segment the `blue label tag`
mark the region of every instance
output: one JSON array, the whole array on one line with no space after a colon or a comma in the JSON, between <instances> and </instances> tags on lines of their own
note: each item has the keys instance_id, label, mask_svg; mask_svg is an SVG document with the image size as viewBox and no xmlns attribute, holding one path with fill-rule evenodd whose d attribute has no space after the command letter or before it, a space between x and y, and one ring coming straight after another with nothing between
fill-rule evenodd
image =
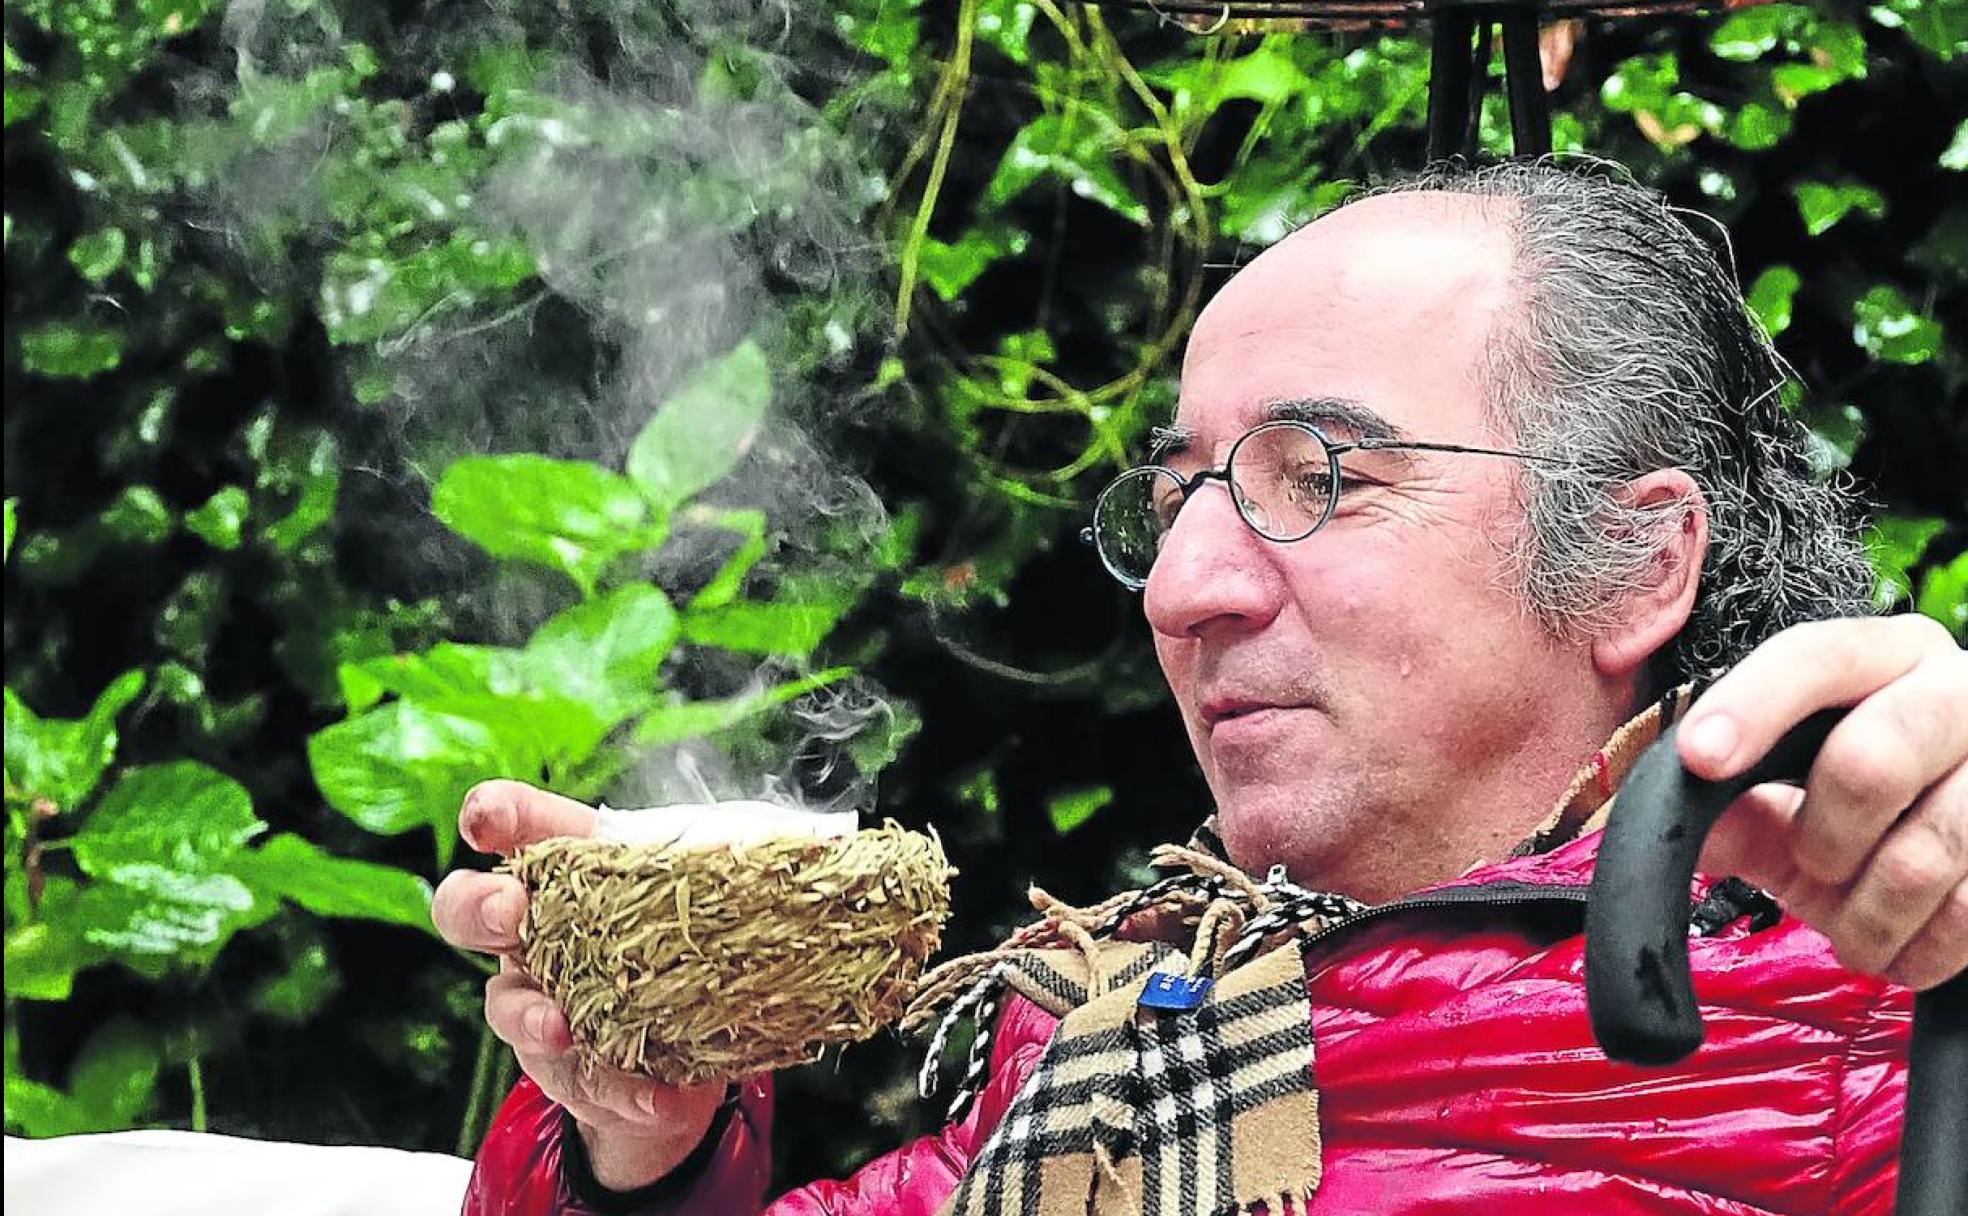
<instances>
[{"instance_id":1,"label":"blue label tag","mask_svg":"<svg viewBox=\"0 0 1968 1216\"><path fill-rule=\"evenodd\" d=\"M1139 1007L1178 1011L1193 1010L1201 1005L1213 985L1213 980L1206 978L1192 978L1156 972L1150 975L1138 1002Z\"/></svg>"}]
</instances>

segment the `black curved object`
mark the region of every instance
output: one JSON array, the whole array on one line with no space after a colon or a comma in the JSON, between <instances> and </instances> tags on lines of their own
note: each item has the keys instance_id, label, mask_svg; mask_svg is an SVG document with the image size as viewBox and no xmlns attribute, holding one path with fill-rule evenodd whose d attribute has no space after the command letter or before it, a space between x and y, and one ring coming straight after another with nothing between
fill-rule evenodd
<instances>
[{"instance_id":1,"label":"black curved object","mask_svg":"<svg viewBox=\"0 0 1968 1216\"><path fill-rule=\"evenodd\" d=\"M1829 733L1847 711L1820 711L1791 731L1753 769L1730 781L1707 782L1689 774L1680 763L1672 727L1635 764L1620 790L1598 857L1586 910L1586 988L1593 1033L1609 1058L1646 1066L1679 1061L1701 1045L1703 1029L1689 973L1687 941L1691 913L1690 884L1703 843L1717 818L1736 797L1754 785L1775 781L1801 782ZM1896 1210L1899 1216L1961 1216L1968 1211L1968 1152L1963 1151L1962 1128L1968 1128L1968 971L1916 997Z\"/></svg>"}]
</instances>

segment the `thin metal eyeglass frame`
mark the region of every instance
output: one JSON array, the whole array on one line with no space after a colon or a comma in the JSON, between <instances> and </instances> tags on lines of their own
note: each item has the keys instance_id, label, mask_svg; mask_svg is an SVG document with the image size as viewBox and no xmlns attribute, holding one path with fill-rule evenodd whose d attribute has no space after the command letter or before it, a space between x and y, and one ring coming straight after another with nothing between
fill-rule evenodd
<instances>
[{"instance_id":1,"label":"thin metal eyeglass frame","mask_svg":"<svg viewBox=\"0 0 1968 1216\"><path fill-rule=\"evenodd\" d=\"M1201 470L1188 478L1164 464L1137 465L1120 473L1097 497L1094 509L1095 524L1081 529L1081 542L1094 546L1109 574L1129 590L1143 590L1148 580L1125 575L1110 561L1098 542L1097 524L1101 508L1114 488L1125 479L1147 472L1163 473L1174 480L1182 497L1176 516L1206 481L1222 481L1241 520L1259 537L1277 544L1296 543L1310 537L1330 521L1343 488L1339 457L1353 451L1420 451L1491 456L1523 460L1528 462L1561 465L1566 461L1534 454L1461 445L1367 437L1344 443L1334 441L1312 423L1289 419L1277 419L1254 426L1234 442L1221 467ZM1253 436L1279 429L1294 429L1311 435L1326 451L1332 492L1319 519L1303 532L1294 536L1274 536L1255 524L1237 490L1231 475L1239 452Z\"/></svg>"}]
</instances>

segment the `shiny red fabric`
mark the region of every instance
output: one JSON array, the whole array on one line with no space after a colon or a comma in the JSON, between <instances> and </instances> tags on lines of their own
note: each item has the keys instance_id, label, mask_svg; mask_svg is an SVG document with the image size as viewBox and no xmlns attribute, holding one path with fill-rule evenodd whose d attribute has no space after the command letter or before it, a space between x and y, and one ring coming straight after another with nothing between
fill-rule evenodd
<instances>
[{"instance_id":1,"label":"shiny red fabric","mask_svg":"<svg viewBox=\"0 0 1968 1216\"><path fill-rule=\"evenodd\" d=\"M1439 889L1496 901L1398 911L1312 946L1307 954L1325 1173L1309 1216L1547 1213L1887 1216L1892 1207L1912 1000L1904 989L1840 969L1823 937L1791 917L1757 933L1742 921L1691 943L1691 963L1708 1027L1705 1046L1682 1064L1658 1071L1611 1063L1594 1046L1584 1007L1582 942L1564 896L1584 889L1597 835L1550 853L1483 868ZM963 1121L876 1160L845 1181L810 1184L766 1207L769 1216L926 1216L942 1204L1034 1065L1055 1023L1034 1005L1012 997L995 1031L989 1083ZM502 1110L475 1171L465 1216L579 1214L559 1170L559 1112L524 1084ZM767 1152L763 1119L735 1119L692 1192L644 1213L736 1214L758 1212ZM744 1109L770 1102L760 1089Z\"/></svg>"}]
</instances>

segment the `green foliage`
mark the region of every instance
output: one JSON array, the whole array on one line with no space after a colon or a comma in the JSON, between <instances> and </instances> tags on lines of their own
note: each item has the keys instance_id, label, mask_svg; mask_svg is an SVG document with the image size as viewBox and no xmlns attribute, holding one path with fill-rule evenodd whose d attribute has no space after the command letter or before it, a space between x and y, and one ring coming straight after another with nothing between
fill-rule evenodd
<instances>
[{"instance_id":1,"label":"green foliage","mask_svg":"<svg viewBox=\"0 0 1968 1216\"><path fill-rule=\"evenodd\" d=\"M51 1136L121 1130L140 1120L152 1106L161 1067L161 1050L155 1036L126 1016L104 1023L80 1050L70 1072L67 1091L26 1079L17 1068L18 1045L11 1026L8 1031L5 1101L8 1125L31 1129L37 1135Z\"/></svg>"},{"instance_id":2,"label":"green foliage","mask_svg":"<svg viewBox=\"0 0 1968 1216\"><path fill-rule=\"evenodd\" d=\"M1942 333L1939 323L1921 312L1899 289L1889 284L1879 284L1871 288L1853 304L1853 341L1876 359L1891 363L1918 364L1934 358L1940 350Z\"/></svg>"},{"instance_id":3,"label":"green foliage","mask_svg":"<svg viewBox=\"0 0 1968 1216\"><path fill-rule=\"evenodd\" d=\"M1099 786L1062 792L1050 798L1047 803L1048 816L1055 832L1065 835L1080 827L1113 801L1114 793L1111 787Z\"/></svg>"},{"instance_id":4,"label":"green foliage","mask_svg":"<svg viewBox=\"0 0 1968 1216\"><path fill-rule=\"evenodd\" d=\"M652 304L627 299L658 258L726 241L766 243L815 217L814 180L849 149L808 104L749 57L744 23L719 25L689 115L583 89L580 37L562 16L515 7L482 26L426 38L361 7L276 2L221 31L203 3L119 9L28 3L8 10L8 160L59 184L8 205L10 299L22 321L7 359L37 408L8 418L7 482L33 520L8 579L8 1127L40 1134L144 1122L170 1101L159 1068L199 1069L203 1050L63 1049L47 1018L68 1000L92 1023L126 999L156 1003L175 1043L213 1043L222 1063L242 1032L208 1012L207 985L246 986L258 1015L322 1037L326 1004L379 983L389 964L349 955L335 921L361 919L407 930L395 963L432 976L423 1007L387 1024L350 1024L335 1049L454 1088L428 1104L473 1135L503 1071L488 1068L466 1096L445 1070L483 1030L469 994L477 969L427 945L430 883L451 860L459 800L473 782L510 774L592 799L661 750L713 736L759 747L765 711L840 683L855 666L801 669L869 584L860 574L802 568L781 519L701 501L752 456L777 395L769 368L816 368L840 357L860 325L851 296L777 288L787 305L748 312L750 329L672 341L679 372L657 393L623 379L622 398L663 403L629 447L627 470L547 449L558 424L513 426L493 456L463 438L462 413L508 389L525 398L506 415L551 420L632 362ZM349 498L382 481L428 489L428 515L445 529L419 556L454 563L525 606L429 599L389 530L418 524L424 502L384 517ZM447 376L430 359L480 357L540 316L584 331L564 360L558 333L516 367ZM611 214L570 215L565 183L606 167L644 177L609 194ZM72 687L99 635L134 668L77 708ZM627 42L672 43L669 16L596 10ZM710 578L679 565L675 593L652 580L671 541L717 555ZM708 154L697 132L721 124L765 141ZM707 680L713 649L780 657ZM59 482L47 462L78 431L89 437ZM121 1067L134 1084L113 1103L91 1077ZM388 838L430 831L422 862ZM719 307L701 293L674 321ZM14 553L16 498L8 497L6 551Z\"/></svg>"},{"instance_id":5,"label":"green foliage","mask_svg":"<svg viewBox=\"0 0 1968 1216\"><path fill-rule=\"evenodd\" d=\"M142 689L145 680L141 671L126 672L103 689L84 718L69 721L39 719L9 688L5 693L5 770L9 800L46 801L56 812L77 807L96 786L113 759L117 743L115 719Z\"/></svg>"},{"instance_id":6,"label":"green foliage","mask_svg":"<svg viewBox=\"0 0 1968 1216\"><path fill-rule=\"evenodd\" d=\"M1959 641L1968 646L1968 552L1962 552L1945 564L1930 567L1923 580L1921 590L1915 605L1917 611L1934 618L1949 626Z\"/></svg>"},{"instance_id":7,"label":"green foliage","mask_svg":"<svg viewBox=\"0 0 1968 1216\"><path fill-rule=\"evenodd\" d=\"M1886 200L1875 188L1857 183L1826 183L1805 181L1796 183L1792 188L1807 234L1814 237L1822 234L1855 210L1875 219L1883 217L1886 211Z\"/></svg>"},{"instance_id":8,"label":"green foliage","mask_svg":"<svg viewBox=\"0 0 1968 1216\"><path fill-rule=\"evenodd\" d=\"M1791 324L1793 300L1802 282L1798 274L1791 266L1771 266L1760 273L1745 294L1746 303L1772 338L1782 334Z\"/></svg>"},{"instance_id":9,"label":"green foliage","mask_svg":"<svg viewBox=\"0 0 1968 1216\"><path fill-rule=\"evenodd\" d=\"M1888 516L1876 522L1868 531L1866 538L1867 548L1880 579L1877 598L1881 608L1889 608L1909 598L1912 584L1911 571L1917 568L1932 542L1947 526L1943 519ZM1947 614L1937 614L1944 622L1948 622Z\"/></svg>"},{"instance_id":10,"label":"green foliage","mask_svg":"<svg viewBox=\"0 0 1968 1216\"><path fill-rule=\"evenodd\" d=\"M443 523L495 556L532 562L564 572L584 594L590 594L604 569L619 556L651 547L662 539L666 521L651 518L650 504L631 479L586 463L524 454L507 456L468 457L451 465L432 491L432 510Z\"/></svg>"},{"instance_id":11,"label":"green foliage","mask_svg":"<svg viewBox=\"0 0 1968 1216\"><path fill-rule=\"evenodd\" d=\"M764 355L755 343L748 342L702 369L664 404L644 427L629 452L626 473L654 504L671 510L726 477L745 454L762 423L771 398L771 378Z\"/></svg>"}]
</instances>

